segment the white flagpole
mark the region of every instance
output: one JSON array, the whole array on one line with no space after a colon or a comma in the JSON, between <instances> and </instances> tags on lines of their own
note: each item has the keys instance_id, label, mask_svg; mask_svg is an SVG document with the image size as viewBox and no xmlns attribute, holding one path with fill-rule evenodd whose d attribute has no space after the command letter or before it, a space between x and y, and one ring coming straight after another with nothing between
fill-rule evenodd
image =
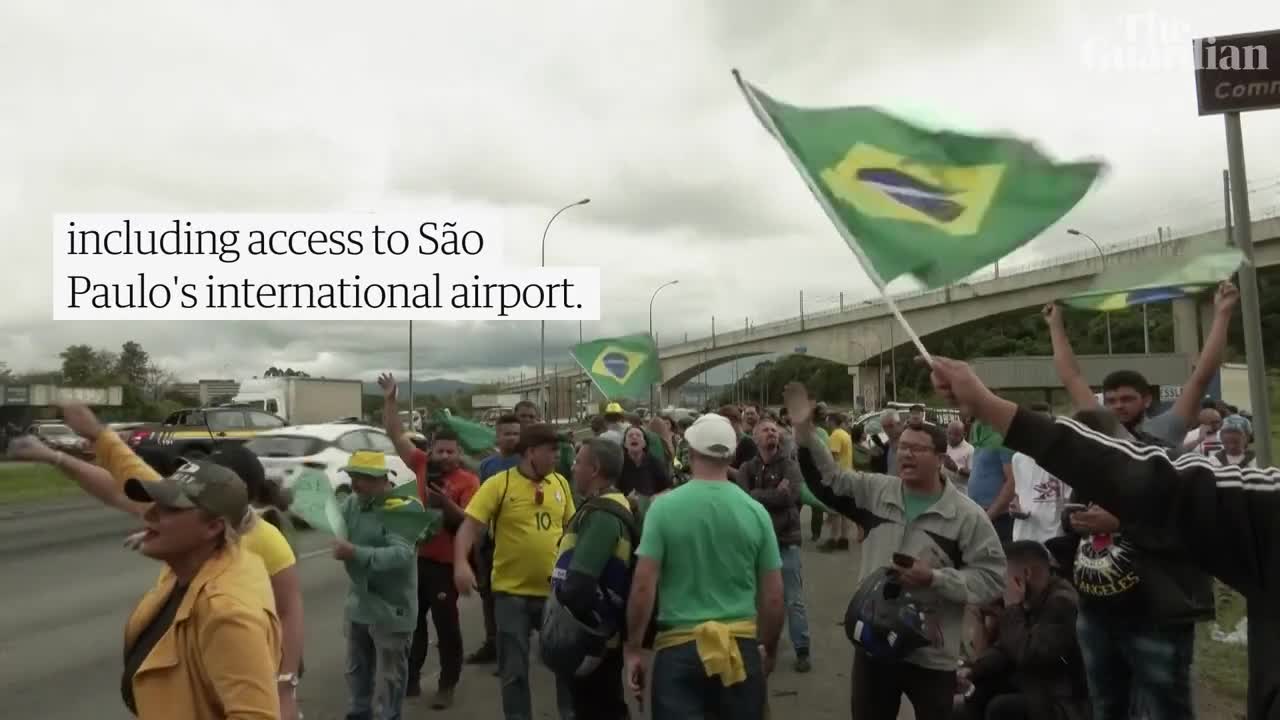
<instances>
[{"instance_id":1,"label":"white flagpole","mask_svg":"<svg viewBox=\"0 0 1280 720\"><path fill-rule=\"evenodd\" d=\"M817 201L829 218L881 294L891 312L898 321L926 362L932 365L932 358L917 334L909 324L888 292L885 284L842 220L831 206L805 167L788 144L771 117L760 104L751 89L745 82L735 68L732 74L755 114L779 143Z\"/></svg>"}]
</instances>

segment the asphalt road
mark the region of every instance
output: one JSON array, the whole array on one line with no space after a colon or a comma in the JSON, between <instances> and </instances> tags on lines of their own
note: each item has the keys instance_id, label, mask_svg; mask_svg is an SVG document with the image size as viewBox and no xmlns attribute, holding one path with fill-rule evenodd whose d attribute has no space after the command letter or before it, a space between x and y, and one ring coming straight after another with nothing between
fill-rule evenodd
<instances>
[{"instance_id":1,"label":"asphalt road","mask_svg":"<svg viewBox=\"0 0 1280 720\"><path fill-rule=\"evenodd\" d=\"M132 518L85 500L38 508L0 508L0 638L0 692L6 717L52 720L128 720L119 694L123 624L139 596L155 581L159 568L154 562L122 548L121 541L137 525ZM838 623L851 589L856 560L854 554L824 555L807 551L805 558L815 670L810 675L792 673L790 649L785 638L779 668L769 683L773 717L802 717L813 720L848 717L848 674L851 650ZM341 720L346 698L341 620L346 579L340 565L328 556L326 538L313 533L300 537L305 604L307 673L299 693L306 719ZM432 711L421 701L408 704L405 717L501 717L498 681L487 667L467 667L452 711ZM534 689L535 717L554 719L554 691L548 672L537 666ZM479 602L475 598L463 600L464 638L469 651L482 637ZM425 673L436 669L434 648Z\"/></svg>"}]
</instances>

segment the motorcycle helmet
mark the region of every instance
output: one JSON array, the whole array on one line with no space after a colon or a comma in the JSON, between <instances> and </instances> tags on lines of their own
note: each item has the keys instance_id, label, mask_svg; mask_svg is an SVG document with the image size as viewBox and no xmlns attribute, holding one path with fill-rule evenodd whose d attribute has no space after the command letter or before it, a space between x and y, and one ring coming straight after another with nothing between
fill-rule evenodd
<instances>
[{"instance_id":1,"label":"motorcycle helmet","mask_svg":"<svg viewBox=\"0 0 1280 720\"><path fill-rule=\"evenodd\" d=\"M892 569L885 566L868 575L859 586L849 604L845 616L845 633L851 643L861 648L873 658L887 660L901 660L916 650L931 645L926 628L926 619L921 605L911 593L901 585Z\"/></svg>"}]
</instances>

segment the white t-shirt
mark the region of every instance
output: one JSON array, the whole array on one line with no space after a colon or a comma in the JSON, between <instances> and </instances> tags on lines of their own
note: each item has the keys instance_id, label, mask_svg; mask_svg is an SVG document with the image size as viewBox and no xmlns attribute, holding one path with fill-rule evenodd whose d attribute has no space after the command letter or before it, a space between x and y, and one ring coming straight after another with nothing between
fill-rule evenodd
<instances>
[{"instance_id":1,"label":"white t-shirt","mask_svg":"<svg viewBox=\"0 0 1280 720\"><path fill-rule=\"evenodd\" d=\"M974 447L967 441L963 441L957 446L948 445L946 453L956 465L958 469L965 470L971 470L974 451Z\"/></svg>"},{"instance_id":2,"label":"white t-shirt","mask_svg":"<svg viewBox=\"0 0 1280 720\"><path fill-rule=\"evenodd\" d=\"M1244 459L1244 455L1234 456L1227 455L1227 460L1229 465L1234 465L1239 466L1240 461ZM1213 464L1219 466L1225 466L1218 457L1217 453L1215 453L1209 457ZM1240 467L1247 468L1257 468L1257 462L1255 457L1249 461L1250 462Z\"/></svg>"},{"instance_id":3,"label":"white t-shirt","mask_svg":"<svg viewBox=\"0 0 1280 720\"><path fill-rule=\"evenodd\" d=\"M1017 452L1011 459L1011 467L1014 479L1016 496L1022 511L1030 514L1027 519L1015 518L1013 530L1013 540L1034 540L1042 543L1061 534L1061 510L1064 503L1064 488L1061 482L1042 468L1031 457Z\"/></svg>"}]
</instances>

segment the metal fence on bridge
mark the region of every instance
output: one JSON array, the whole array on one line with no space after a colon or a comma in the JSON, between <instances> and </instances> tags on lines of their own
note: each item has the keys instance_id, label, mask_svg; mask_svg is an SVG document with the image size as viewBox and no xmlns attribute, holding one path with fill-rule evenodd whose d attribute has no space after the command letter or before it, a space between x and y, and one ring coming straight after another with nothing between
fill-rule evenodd
<instances>
[{"instance_id":1,"label":"metal fence on bridge","mask_svg":"<svg viewBox=\"0 0 1280 720\"><path fill-rule=\"evenodd\" d=\"M756 324L745 318L743 329L716 331L716 319L712 317L712 334L690 339L686 334L682 340L658 344L660 350L689 345L699 345L689 350L710 349L721 343L730 345L752 340L804 331L810 321L822 321L855 309L883 305L885 300L872 290L862 290L860 294L844 293L819 295L829 302L836 301L834 306L788 318ZM1124 241L1101 244L1105 258L1158 244L1168 244L1172 252L1179 240L1223 229L1223 221L1218 219L1179 226L1175 237L1173 228L1165 228ZM1085 262L1101 258L1096 249L1054 255L1040 260L1009 266L993 265L992 269L977 272L954 286L962 286L1034 272L1047 268L1077 262ZM945 288L923 289L893 294L896 301L908 300L946 292ZM1256 222L1280 215L1280 205L1272 205L1255 211L1252 218ZM802 308L805 296L802 289L800 295ZM1250 192L1254 194L1266 188L1259 188Z\"/></svg>"}]
</instances>

